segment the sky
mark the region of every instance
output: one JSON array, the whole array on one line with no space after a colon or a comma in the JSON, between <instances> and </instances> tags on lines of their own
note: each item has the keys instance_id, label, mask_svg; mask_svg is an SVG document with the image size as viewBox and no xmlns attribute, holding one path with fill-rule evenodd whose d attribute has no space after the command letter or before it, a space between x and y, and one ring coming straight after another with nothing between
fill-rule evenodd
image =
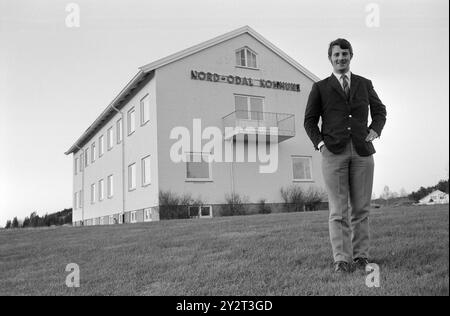
<instances>
[{"instance_id":1,"label":"sky","mask_svg":"<svg viewBox=\"0 0 450 316\"><path fill-rule=\"evenodd\" d=\"M387 108L387 123L380 138L376 140L374 194L378 196L386 185L393 191L415 191L421 186L435 185L439 180L448 178L449 160L449 5L447 0L400 0L378 1L350 0L297 1L287 0L190 0L140 1L136 0L72 1L79 6L79 27L68 27L66 7L71 1L49 0L0 0L0 227L14 217L23 218L35 210L40 215L72 207L72 185L73 159L63 154L98 116L137 72L138 67L245 25L251 27L320 78L329 76L332 68L327 58L328 43L341 36L352 43L354 55L351 65L352 72L371 79L378 94Z\"/></svg>"}]
</instances>

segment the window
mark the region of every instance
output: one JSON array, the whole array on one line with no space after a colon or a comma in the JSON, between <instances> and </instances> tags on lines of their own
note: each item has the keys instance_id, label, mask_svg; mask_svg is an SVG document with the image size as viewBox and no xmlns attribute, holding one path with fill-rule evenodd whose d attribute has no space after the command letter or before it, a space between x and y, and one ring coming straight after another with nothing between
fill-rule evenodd
<instances>
[{"instance_id":1,"label":"window","mask_svg":"<svg viewBox=\"0 0 450 316\"><path fill-rule=\"evenodd\" d=\"M91 204L94 204L96 199L96 186L94 182L92 185L91 183Z\"/></svg>"},{"instance_id":2,"label":"window","mask_svg":"<svg viewBox=\"0 0 450 316\"><path fill-rule=\"evenodd\" d=\"M113 127L110 127L107 131L107 150L111 150L113 147L114 140Z\"/></svg>"},{"instance_id":3,"label":"window","mask_svg":"<svg viewBox=\"0 0 450 316\"><path fill-rule=\"evenodd\" d=\"M83 152L82 152L79 159L79 171L80 173L83 172L83 162L84 158L82 157L84 157Z\"/></svg>"},{"instance_id":4,"label":"window","mask_svg":"<svg viewBox=\"0 0 450 316\"><path fill-rule=\"evenodd\" d=\"M150 208L146 208L148 209L144 209L144 221L152 221L152 209Z\"/></svg>"},{"instance_id":5,"label":"window","mask_svg":"<svg viewBox=\"0 0 450 316\"><path fill-rule=\"evenodd\" d=\"M189 206L188 208L188 212L189 218L212 218L212 206Z\"/></svg>"},{"instance_id":6,"label":"window","mask_svg":"<svg viewBox=\"0 0 450 316\"><path fill-rule=\"evenodd\" d=\"M86 148L84 154L84 159L85 157L84 162L85 167L89 166L88 165L88 161L89 163L88 156L89 150L90 149Z\"/></svg>"},{"instance_id":7,"label":"window","mask_svg":"<svg viewBox=\"0 0 450 316\"><path fill-rule=\"evenodd\" d=\"M131 217L130 220L131 223L136 223L137 221L137 214L136 214L137 212L135 211L133 212L131 212L130 217Z\"/></svg>"},{"instance_id":8,"label":"window","mask_svg":"<svg viewBox=\"0 0 450 316\"><path fill-rule=\"evenodd\" d=\"M242 67L253 68L257 68L256 55L256 53L251 50L247 47L245 47L236 51L236 65Z\"/></svg>"},{"instance_id":9,"label":"window","mask_svg":"<svg viewBox=\"0 0 450 316\"><path fill-rule=\"evenodd\" d=\"M83 206L82 207L83 200L82 193L81 189L78 193L78 208L82 208Z\"/></svg>"},{"instance_id":10,"label":"window","mask_svg":"<svg viewBox=\"0 0 450 316\"><path fill-rule=\"evenodd\" d=\"M100 180L99 181L99 188L98 186L99 194L98 192L99 196L99 201L102 201L104 198L104 180L102 179Z\"/></svg>"},{"instance_id":11,"label":"window","mask_svg":"<svg viewBox=\"0 0 450 316\"><path fill-rule=\"evenodd\" d=\"M142 98L140 102L141 118L141 125L143 125L147 123L149 121L150 117L150 112L149 114L150 108L149 98L148 94Z\"/></svg>"},{"instance_id":12,"label":"window","mask_svg":"<svg viewBox=\"0 0 450 316\"><path fill-rule=\"evenodd\" d=\"M264 119L263 111L264 107L263 102L264 104L264 97L259 97L240 95L235 95L235 100L236 118L239 119L260 120Z\"/></svg>"},{"instance_id":13,"label":"window","mask_svg":"<svg viewBox=\"0 0 450 316\"><path fill-rule=\"evenodd\" d=\"M104 225L104 218L102 217L101 216L99 220L100 224L100 225Z\"/></svg>"},{"instance_id":14,"label":"window","mask_svg":"<svg viewBox=\"0 0 450 316\"><path fill-rule=\"evenodd\" d=\"M114 216L112 215L110 216L109 217L109 224L112 225L114 224Z\"/></svg>"},{"instance_id":15,"label":"window","mask_svg":"<svg viewBox=\"0 0 450 316\"><path fill-rule=\"evenodd\" d=\"M150 184L151 183L150 172L150 156L148 156L144 158L143 157L141 165L142 175L142 186L145 186Z\"/></svg>"},{"instance_id":16,"label":"window","mask_svg":"<svg viewBox=\"0 0 450 316\"><path fill-rule=\"evenodd\" d=\"M134 163L128 166L128 187L129 191L134 190L136 187L136 164Z\"/></svg>"},{"instance_id":17,"label":"window","mask_svg":"<svg viewBox=\"0 0 450 316\"><path fill-rule=\"evenodd\" d=\"M78 158L75 158L74 163L74 174L77 175L78 171Z\"/></svg>"},{"instance_id":18,"label":"window","mask_svg":"<svg viewBox=\"0 0 450 316\"><path fill-rule=\"evenodd\" d=\"M127 115L128 120L127 121L128 131L128 135L131 135L135 130L135 109L133 108L128 111L128 117Z\"/></svg>"},{"instance_id":19,"label":"window","mask_svg":"<svg viewBox=\"0 0 450 316\"><path fill-rule=\"evenodd\" d=\"M73 203L74 207L75 210L79 208L78 201L78 192L75 192L74 195L74 199Z\"/></svg>"},{"instance_id":20,"label":"window","mask_svg":"<svg viewBox=\"0 0 450 316\"><path fill-rule=\"evenodd\" d=\"M186 180L191 181L212 181L211 172L211 164L209 161L209 154L203 153L205 154L197 153L190 153L187 158L186 167Z\"/></svg>"},{"instance_id":21,"label":"window","mask_svg":"<svg viewBox=\"0 0 450 316\"><path fill-rule=\"evenodd\" d=\"M118 144L122 142L123 132L123 128L122 119L119 119L116 124L117 144L118 142Z\"/></svg>"},{"instance_id":22,"label":"window","mask_svg":"<svg viewBox=\"0 0 450 316\"><path fill-rule=\"evenodd\" d=\"M312 163L312 158L310 157L294 156L292 157L293 167L293 177L294 181L312 181L312 171L311 167Z\"/></svg>"},{"instance_id":23,"label":"window","mask_svg":"<svg viewBox=\"0 0 450 316\"><path fill-rule=\"evenodd\" d=\"M114 197L113 196L114 192L113 183L113 175L109 175L111 176L108 176L107 181L107 194L108 198Z\"/></svg>"},{"instance_id":24,"label":"window","mask_svg":"<svg viewBox=\"0 0 450 316\"><path fill-rule=\"evenodd\" d=\"M91 144L91 163L94 163L96 155L96 151L95 142Z\"/></svg>"},{"instance_id":25,"label":"window","mask_svg":"<svg viewBox=\"0 0 450 316\"><path fill-rule=\"evenodd\" d=\"M101 157L103 155L104 151L104 137L102 134L99 138L99 157Z\"/></svg>"}]
</instances>

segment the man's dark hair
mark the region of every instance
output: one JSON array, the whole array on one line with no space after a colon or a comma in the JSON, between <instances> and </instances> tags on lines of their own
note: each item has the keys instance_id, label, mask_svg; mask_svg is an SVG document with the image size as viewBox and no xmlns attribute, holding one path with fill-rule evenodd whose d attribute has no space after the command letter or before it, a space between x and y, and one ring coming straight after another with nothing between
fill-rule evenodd
<instances>
[{"instance_id":1,"label":"man's dark hair","mask_svg":"<svg viewBox=\"0 0 450 316\"><path fill-rule=\"evenodd\" d=\"M331 57L332 51L333 46L338 46L342 49L349 49L351 57L352 55L353 57L353 50L351 45L350 42L345 39L339 38L333 41L329 44L328 55L329 59Z\"/></svg>"}]
</instances>

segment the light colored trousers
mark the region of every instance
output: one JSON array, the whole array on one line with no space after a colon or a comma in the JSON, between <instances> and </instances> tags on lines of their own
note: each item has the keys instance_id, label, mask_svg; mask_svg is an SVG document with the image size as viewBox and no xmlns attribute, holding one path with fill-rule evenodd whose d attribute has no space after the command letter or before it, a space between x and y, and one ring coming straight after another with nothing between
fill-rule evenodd
<instances>
[{"instance_id":1,"label":"light colored trousers","mask_svg":"<svg viewBox=\"0 0 450 316\"><path fill-rule=\"evenodd\" d=\"M329 206L329 230L334 260L335 262L339 261L352 262L353 259L360 257L369 258L370 237L369 232L369 212L372 193L374 168L374 162L373 155L365 157L359 156L354 148L353 143L350 141L343 152L339 154L335 154L328 150L325 145L322 151L322 170L325 183L328 194Z\"/></svg>"}]
</instances>

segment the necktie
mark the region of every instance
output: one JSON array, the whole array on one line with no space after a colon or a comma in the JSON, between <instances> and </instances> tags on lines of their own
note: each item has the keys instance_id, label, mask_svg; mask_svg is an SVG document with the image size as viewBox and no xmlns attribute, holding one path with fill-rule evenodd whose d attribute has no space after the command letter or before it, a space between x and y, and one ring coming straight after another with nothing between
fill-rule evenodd
<instances>
[{"instance_id":1,"label":"necktie","mask_svg":"<svg viewBox=\"0 0 450 316\"><path fill-rule=\"evenodd\" d=\"M343 82L343 88L345 93L348 99L349 96L349 92L350 88L349 89L348 79L346 75L342 75L341 78Z\"/></svg>"}]
</instances>

